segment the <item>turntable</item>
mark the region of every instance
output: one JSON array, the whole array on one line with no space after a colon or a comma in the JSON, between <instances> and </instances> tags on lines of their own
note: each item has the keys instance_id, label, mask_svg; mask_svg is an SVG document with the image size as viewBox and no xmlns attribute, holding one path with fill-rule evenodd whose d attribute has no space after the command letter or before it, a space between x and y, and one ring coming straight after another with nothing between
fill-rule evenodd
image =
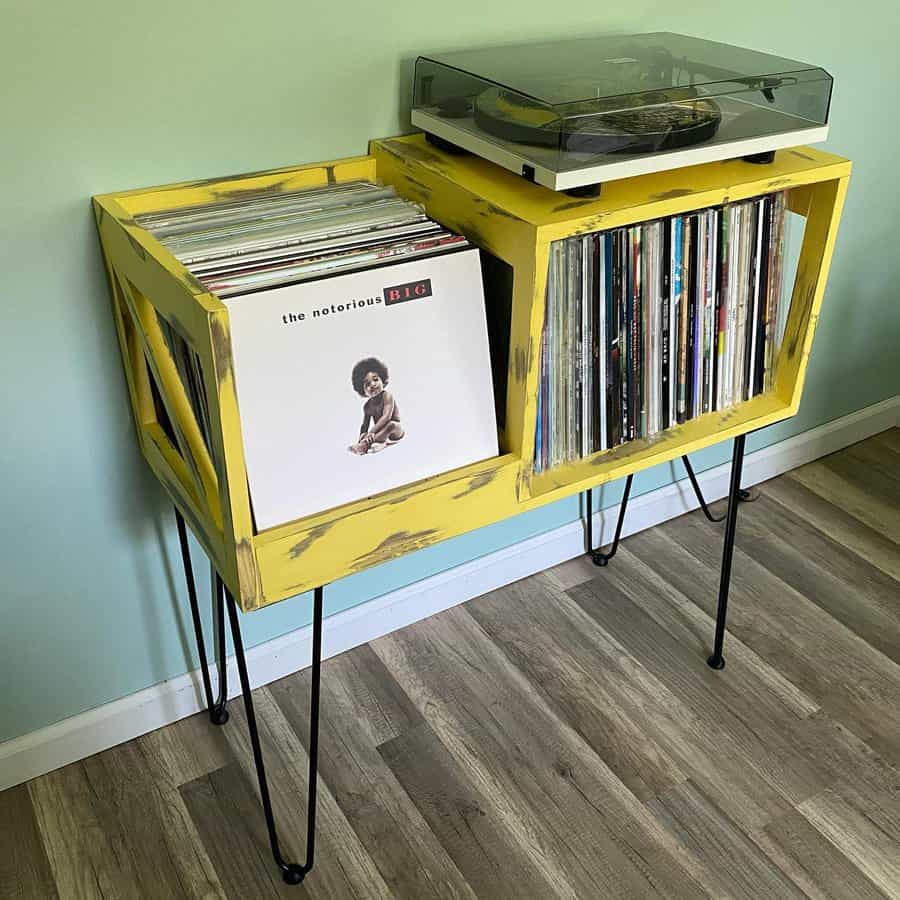
<instances>
[{"instance_id":1,"label":"turntable","mask_svg":"<svg viewBox=\"0 0 900 900\"><path fill-rule=\"evenodd\" d=\"M602 182L717 160L743 158L753 162L768 162L778 149L825 140L833 78L821 68L724 44L671 33L655 33L508 46L420 57L416 61L412 120L431 140L451 150L471 152L551 189L583 194L595 193Z\"/></svg>"}]
</instances>

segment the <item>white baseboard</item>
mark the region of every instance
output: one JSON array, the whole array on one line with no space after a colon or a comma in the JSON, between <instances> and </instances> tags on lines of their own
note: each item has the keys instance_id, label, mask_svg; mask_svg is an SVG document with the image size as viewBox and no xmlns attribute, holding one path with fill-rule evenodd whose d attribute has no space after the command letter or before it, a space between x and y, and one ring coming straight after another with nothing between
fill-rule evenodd
<instances>
[{"instance_id":1,"label":"white baseboard","mask_svg":"<svg viewBox=\"0 0 900 900\"><path fill-rule=\"evenodd\" d=\"M323 657L328 658L451 607L584 553L584 532L581 522L575 522L431 577L327 618L323 632ZM199 670L156 685L110 703L0 744L0 791L193 714L203 709ZM743 485L756 484L900 424L900 395L745 456ZM311 637L309 625L246 651L252 686L268 684L310 665ZM699 505L686 478L633 499L629 504L622 535L634 533L692 510ZM702 472L697 478L708 501L727 495L730 463ZM595 533L605 541L614 529L618 508L612 507L594 515ZM228 679L234 697L238 683L234 658L229 659Z\"/></svg>"}]
</instances>

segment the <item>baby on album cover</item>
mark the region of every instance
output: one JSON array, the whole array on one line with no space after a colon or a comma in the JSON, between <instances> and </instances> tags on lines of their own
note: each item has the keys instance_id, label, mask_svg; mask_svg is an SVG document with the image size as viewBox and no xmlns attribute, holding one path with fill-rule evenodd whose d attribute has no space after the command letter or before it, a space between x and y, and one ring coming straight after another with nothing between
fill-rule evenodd
<instances>
[{"instance_id":1,"label":"baby on album cover","mask_svg":"<svg viewBox=\"0 0 900 900\"><path fill-rule=\"evenodd\" d=\"M373 356L359 361L353 368L351 379L354 390L367 399L363 407L363 419L358 440L347 449L358 455L377 452L398 441L405 435L401 425L399 408L393 395L387 391L388 379L388 371L384 363Z\"/></svg>"},{"instance_id":2,"label":"baby on album cover","mask_svg":"<svg viewBox=\"0 0 900 900\"><path fill-rule=\"evenodd\" d=\"M224 299L229 311L236 387L252 506L258 530L268 528L491 457L499 453L479 252L466 250Z\"/></svg>"}]
</instances>

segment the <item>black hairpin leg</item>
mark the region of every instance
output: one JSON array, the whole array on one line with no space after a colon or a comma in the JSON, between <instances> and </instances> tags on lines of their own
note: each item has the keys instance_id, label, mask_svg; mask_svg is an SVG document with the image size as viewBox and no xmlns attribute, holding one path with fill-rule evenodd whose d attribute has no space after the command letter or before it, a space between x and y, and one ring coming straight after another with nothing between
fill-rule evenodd
<instances>
[{"instance_id":1,"label":"black hairpin leg","mask_svg":"<svg viewBox=\"0 0 900 900\"><path fill-rule=\"evenodd\" d=\"M726 621L728 597L738 509L741 491L740 487L745 443L745 435L739 435L734 442L732 464L721 571L713 653L708 659L708 663L713 669L722 670L726 664L722 654Z\"/></svg>"},{"instance_id":2,"label":"black hairpin leg","mask_svg":"<svg viewBox=\"0 0 900 900\"><path fill-rule=\"evenodd\" d=\"M701 508L705 516L710 522L717 523L724 521L728 513L718 516L714 516L710 511L707 505L694 472L687 455L683 455L682 460ZM739 491L739 499L748 503L751 499L750 492L741 488Z\"/></svg>"},{"instance_id":3,"label":"black hairpin leg","mask_svg":"<svg viewBox=\"0 0 900 900\"><path fill-rule=\"evenodd\" d=\"M587 539L588 553L594 564L598 566L606 566L611 559L615 556L619 543L633 478L633 474L629 474L627 477L613 541L609 551L605 553L598 549L593 549L592 520L593 511L592 504L592 492L589 488L586 492L587 520Z\"/></svg>"},{"instance_id":4,"label":"black hairpin leg","mask_svg":"<svg viewBox=\"0 0 900 900\"><path fill-rule=\"evenodd\" d=\"M231 632L242 690L248 727L272 854L285 882L291 885L299 884L313 867L314 857L318 758L318 735L323 603L323 587L316 587L314 595L313 639L309 755L308 806L306 860L302 865L285 861L280 851L250 687L239 624L236 604L230 592L226 591Z\"/></svg>"},{"instance_id":5,"label":"black hairpin leg","mask_svg":"<svg viewBox=\"0 0 900 900\"><path fill-rule=\"evenodd\" d=\"M191 559L184 519L176 507L176 521L188 594L200 661L203 685L207 708L211 721L218 726L228 721L227 694L226 643L224 625L224 587L217 573L214 577L213 599L216 617L214 643L217 647L218 699L213 699L210 675Z\"/></svg>"},{"instance_id":6,"label":"black hairpin leg","mask_svg":"<svg viewBox=\"0 0 900 900\"><path fill-rule=\"evenodd\" d=\"M185 524L180 512L176 508L176 519L192 616L201 664L204 692L211 720L219 726L228 721L225 653L224 608L227 600L229 622L262 804L272 853L286 883L292 885L299 884L314 865L318 762L318 743L323 612L323 587L317 587L314 592L311 686L306 860L302 865L285 861L280 850L250 686L235 600L223 583L218 573L214 573L214 596L217 620L218 646L219 696L214 702Z\"/></svg>"}]
</instances>

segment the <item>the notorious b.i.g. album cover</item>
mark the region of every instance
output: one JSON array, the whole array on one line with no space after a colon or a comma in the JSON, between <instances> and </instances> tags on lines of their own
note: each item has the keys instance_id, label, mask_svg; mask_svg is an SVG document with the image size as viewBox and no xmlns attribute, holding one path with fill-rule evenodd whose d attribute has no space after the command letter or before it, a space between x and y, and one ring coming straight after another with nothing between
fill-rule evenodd
<instances>
[{"instance_id":1,"label":"the notorious b.i.g. album cover","mask_svg":"<svg viewBox=\"0 0 900 900\"><path fill-rule=\"evenodd\" d=\"M498 444L480 266L477 249L463 251L225 299L229 312L236 385L250 490L257 527L263 529L496 455Z\"/></svg>"}]
</instances>

